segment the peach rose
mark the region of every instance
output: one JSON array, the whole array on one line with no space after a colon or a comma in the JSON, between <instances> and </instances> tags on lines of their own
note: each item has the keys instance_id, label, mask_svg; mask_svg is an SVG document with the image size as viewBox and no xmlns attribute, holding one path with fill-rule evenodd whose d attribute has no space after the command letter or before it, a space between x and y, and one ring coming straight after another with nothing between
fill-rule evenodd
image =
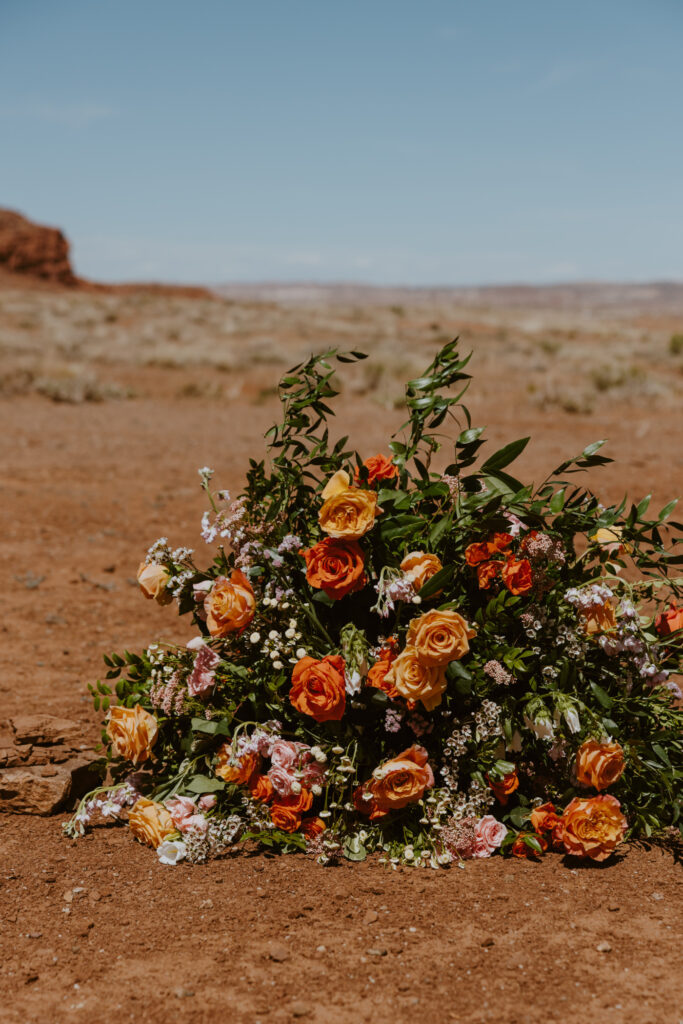
<instances>
[{"instance_id":1,"label":"peach rose","mask_svg":"<svg viewBox=\"0 0 683 1024\"><path fill-rule=\"evenodd\" d=\"M267 775L256 774L251 777L249 784L249 788L252 798L263 803L268 803L274 798L274 788L272 783Z\"/></svg>"},{"instance_id":2,"label":"peach rose","mask_svg":"<svg viewBox=\"0 0 683 1024\"><path fill-rule=\"evenodd\" d=\"M292 676L292 685L289 695L291 703L299 711L312 717L318 722L339 720L343 717L346 701L344 660L338 655L328 655L320 661L308 656L299 660L294 669Z\"/></svg>"},{"instance_id":3,"label":"peach rose","mask_svg":"<svg viewBox=\"0 0 683 1024\"><path fill-rule=\"evenodd\" d=\"M377 482L395 478L398 474L398 468L393 462L391 458L381 454L377 454L366 459L363 464L368 469L368 484L371 486ZM356 482L360 477L358 471L356 474Z\"/></svg>"},{"instance_id":4,"label":"peach rose","mask_svg":"<svg viewBox=\"0 0 683 1024\"><path fill-rule=\"evenodd\" d=\"M250 785L253 777L260 772L261 764L261 756L253 751L236 757L233 751L232 743L228 741L221 745L217 752L218 762L214 769L215 774L227 782L242 785Z\"/></svg>"},{"instance_id":5,"label":"peach rose","mask_svg":"<svg viewBox=\"0 0 683 1024\"><path fill-rule=\"evenodd\" d=\"M348 474L340 469L329 481L322 493L324 503L319 511L318 518L322 530L333 538L351 540L357 540L372 528L376 517L382 510L377 507L377 497L376 493L351 486Z\"/></svg>"},{"instance_id":6,"label":"peach rose","mask_svg":"<svg viewBox=\"0 0 683 1024\"><path fill-rule=\"evenodd\" d=\"M247 578L240 570L234 569L229 578L221 577L216 579L204 602L204 611L206 615L207 626L211 635L215 637L222 637L231 632L242 632L255 616L255 599L253 590Z\"/></svg>"},{"instance_id":7,"label":"peach rose","mask_svg":"<svg viewBox=\"0 0 683 1024\"><path fill-rule=\"evenodd\" d=\"M617 845L622 841L627 828L627 822L621 810L619 801L610 795L605 794L587 799L574 798L566 808L563 815L564 827L563 839L565 850L572 855L590 858L597 861L603 861L613 853Z\"/></svg>"},{"instance_id":8,"label":"peach rose","mask_svg":"<svg viewBox=\"0 0 683 1024\"><path fill-rule=\"evenodd\" d=\"M399 809L420 799L426 789L434 786L434 776L428 761L428 753L422 746L413 745L379 767L364 787L360 787L362 794L356 802L358 809L369 814L372 819L384 816L393 810ZM369 796L368 800L362 799L365 794Z\"/></svg>"},{"instance_id":9,"label":"peach rose","mask_svg":"<svg viewBox=\"0 0 683 1024\"><path fill-rule=\"evenodd\" d=\"M655 619L654 623L657 633L662 636L667 636L679 630L683 629L683 607L677 608L676 604L672 602L668 610L659 614Z\"/></svg>"},{"instance_id":10,"label":"peach rose","mask_svg":"<svg viewBox=\"0 0 683 1024\"><path fill-rule=\"evenodd\" d=\"M367 686L382 690L392 700L399 694L394 684L387 679L387 675L391 666L397 657L394 645L384 647L381 651L379 659L375 662L368 672L366 683Z\"/></svg>"},{"instance_id":11,"label":"peach rose","mask_svg":"<svg viewBox=\"0 0 683 1024\"><path fill-rule=\"evenodd\" d=\"M305 818L301 821L300 832L308 839L312 839L324 832L326 828L324 821L320 817L313 816L311 817Z\"/></svg>"},{"instance_id":12,"label":"peach rose","mask_svg":"<svg viewBox=\"0 0 683 1024\"><path fill-rule=\"evenodd\" d=\"M611 603L608 601L603 604L596 604L581 613L583 630L587 636L605 633L616 629L616 617L614 608Z\"/></svg>"},{"instance_id":13,"label":"peach rose","mask_svg":"<svg viewBox=\"0 0 683 1024\"><path fill-rule=\"evenodd\" d=\"M149 759L152 755L152 749L156 741L158 733L157 719L138 704L131 708L118 705L110 708L106 732L111 741L114 752L119 756L137 765Z\"/></svg>"},{"instance_id":14,"label":"peach rose","mask_svg":"<svg viewBox=\"0 0 683 1024\"><path fill-rule=\"evenodd\" d=\"M501 570L501 576L504 583L508 590L514 595L520 595L530 590L533 584L530 562L526 559L517 560L509 556Z\"/></svg>"},{"instance_id":15,"label":"peach rose","mask_svg":"<svg viewBox=\"0 0 683 1024\"><path fill-rule=\"evenodd\" d=\"M156 849L169 834L176 831L171 814L164 805L145 798L141 796L129 811L129 823L131 831L138 840Z\"/></svg>"},{"instance_id":16,"label":"peach rose","mask_svg":"<svg viewBox=\"0 0 683 1024\"><path fill-rule=\"evenodd\" d=\"M592 786L599 791L606 789L620 778L625 768L623 749L617 742L601 743L591 739L584 742L577 752L576 765L576 775L578 781L581 785Z\"/></svg>"},{"instance_id":17,"label":"peach rose","mask_svg":"<svg viewBox=\"0 0 683 1024\"><path fill-rule=\"evenodd\" d=\"M507 804L510 794L516 790L519 786L519 780L516 769L505 775L500 779L492 779L487 776L486 779L497 800L503 805Z\"/></svg>"},{"instance_id":18,"label":"peach rose","mask_svg":"<svg viewBox=\"0 0 683 1024\"><path fill-rule=\"evenodd\" d=\"M413 701L421 701L426 710L430 711L440 704L447 685L444 667L425 665L421 659L418 650L409 643L402 653L392 662L383 678L384 687L391 686L400 696Z\"/></svg>"},{"instance_id":19,"label":"peach rose","mask_svg":"<svg viewBox=\"0 0 683 1024\"><path fill-rule=\"evenodd\" d=\"M137 578L141 591L147 599L154 600L161 605L166 605L172 602L174 595L166 588L171 576L165 566L154 563L149 564L140 563L137 573Z\"/></svg>"},{"instance_id":20,"label":"peach rose","mask_svg":"<svg viewBox=\"0 0 683 1024\"><path fill-rule=\"evenodd\" d=\"M358 542L354 540L339 540L328 537L301 553L307 563L306 579L311 586L322 590L326 595L334 600L338 600L363 588L368 581L364 569L364 554Z\"/></svg>"},{"instance_id":21,"label":"peach rose","mask_svg":"<svg viewBox=\"0 0 683 1024\"><path fill-rule=\"evenodd\" d=\"M492 581L498 574L501 567L499 561L488 561L480 563L477 567L477 576L479 588L485 590L489 589Z\"/></svg>"},{"instance_id":22,"label":"peach rose","mask_svg":"<svg viewBox=\"0 0 683 1024\"><path fill-rule=\"evenodd\" d=\"M423 614L410 622L406 640L407 645L414 646L421 662L427 666L444 666L454 660L459 660L469 652L469 640L476 636L476 631L470 628L465 620L459 613L449 610L442 611L434 610Z\"/></svg>"},{"instance_id":23,"label":"peach rose","mask_svg":"<svg viewBox=\"0 0 683 1024\"><path fill-rule=\"evenodd\" d=\"M419 592L428 580L443 568L441 561L436 555L420 551L414 551L408 553L400 563L401 570L411 579L414 589ZM431 596L437 597L440 591Z\"/></svg>"},{"instance_id":24,"label":"peach rose","mask_svg":"<svg viewBox=\"0 0 683 1024\"><path fill-rule=\"evenodd\" d=\"M547 802L535 808L531 814L531 823L534 830L537 834L546 835L549 839L554 850L563 850L563 823L562 816L558 814L553 803Z\"/></svg>"}]
</instances>

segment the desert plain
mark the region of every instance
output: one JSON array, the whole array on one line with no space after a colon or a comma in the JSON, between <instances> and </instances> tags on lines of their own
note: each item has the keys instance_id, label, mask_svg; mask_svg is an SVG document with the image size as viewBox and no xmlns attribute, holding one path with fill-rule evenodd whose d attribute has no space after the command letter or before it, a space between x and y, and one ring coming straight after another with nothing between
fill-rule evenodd
<instances>
[{"instance_id":1,"label":"desert plain","mask_svg":"<svg viewBox=\"0 0 683 1024\"><path fill-rule=\"evenodd\" d=\"M335 425L366 456L382 450L402 421L403 382L426 367L442 342L458 335L474 378L466 400L475 425L486 425L491 445L531 435L517 474L539 483L561 460L603 437L614 462L585 481L611 502L652 492L655 506L683 494L683 285L425 290L270 285L193 291L136 286L117 288L30 282L15 273L0 278L0 558L3 582L0 624L0 718L43 713L79 721L90 743L100 734L86 685L103 675L102 651L141 648L158 636L179 640L191 635L188 622L142 598L134 579L145 549L160 535L198 550L203 498L196 469L211 465L216 483L238 494L248 458L264 452L263 433L277 417L277 378L313 350L361 349L370 359L341 373ZM77 1021L208 1022L224 1017L238 1024L369 1022L391 1024L423 1018L461 1024L597 1021L606 1024L678 1024L683 1018L681 867L671 851L633 846L604 866L577 867L557 854L538 862L493 859L446 871L388 870L371 861L325 868L303 857L236 856L201 866L164 867L119 826L104 827L76 842L61 837L66 812L52 816L0 814L0 1019L11 1024L70 1024Z\"/></svg>"}]
</instances>

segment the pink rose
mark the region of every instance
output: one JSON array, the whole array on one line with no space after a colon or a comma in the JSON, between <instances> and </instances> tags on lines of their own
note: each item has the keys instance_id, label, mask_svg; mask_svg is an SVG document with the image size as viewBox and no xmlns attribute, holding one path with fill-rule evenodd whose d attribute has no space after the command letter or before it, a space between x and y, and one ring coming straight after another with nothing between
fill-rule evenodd
<instances>
[{"instance_id":1,"label":"pink rose","mask_svg":"<svg viewBox=\"0 0 683 1024\"><path fill-rule=\"evenodd\" d=\"M267 775L278 795L284 797L292 795L292 784L297 781L295 771L276 764L270 768Z\"/></svg>"},{"instance_id":2,"label":"pink rose","mask_svg":"<svg viewBox=\"0 0 683 1024\"><path fill-rule=\"evenodd\" d=\"M302 769L300 779L301 785L308 789L316 785L323 786L325 779L325 768L314 760L310 754L306 754L307 760Z\"/></svg>"},{"instance_id":3,"label":"pink rose","mask_svg":"<svg viewBox=\"0 0 683 1024\"><path fill-rule=\"evenodd\" d=\"M498 821L491 815L486 815L477 822L475 829L475 840L473 856L477 858L485 858L490 856L495 850L499 848L508 831L504 824Z\"/></svg>"},{"instance_id":4,"label":"pink rose","mask_svg":"<svg viewBox=\"0 0 683 1024\"><path fill-rule=\"evenodd\" d=\"M199 809L205 812L211 810L216 806L217 800L216 795L210 794L212 795L205 795L200 798L198 802Z\"/></svg>"},{"instance_id":5,"label":"pink rose","mask_svg":"<svg viewBox=\"0 0 683 1024\"><path fill-rule=\"evenodd\" d=\"M301 752L309 749L306 744L278 739L273 743L270 756L272 765L286 769L293 770L300 763Z\"/></svg>"},{"instance_id":6,"label":"pink rose","mask_svg":"<svg viewBox=\"0 0 683 1024\"><path fill-rule=\"evenodd\" d=\"M215 667L220 662L220 658L207 644L202 644L197 651L193 667L187 682L188 693L192 696L202 696L210 691L215 686Z\"/></svg>"},{"instance_id":7,"label":"pink rose","mask_svg":"<svg viewBox=\"0 0 683 1024\"><path fill-rule=\"evenodd\" d=\"M195 814L187 818L183 826L179 827L179 830L184 834L192 832L202 835L207 832L208 823L203 814Z\"/></svg>"},{"instance_id":8,"label":"pink rose","mask_svg":"<svg viewBox=\"0 0 683 1024\"><path fill-rule=\"evenodd\" d=\"M190 797L178 796L169 799L165 803L166 807L170 813L175 827L179 830L182 831L186 822L190 819L190 817L196 814L197 808L194 802Z\"/></svg>"}]
</instances>

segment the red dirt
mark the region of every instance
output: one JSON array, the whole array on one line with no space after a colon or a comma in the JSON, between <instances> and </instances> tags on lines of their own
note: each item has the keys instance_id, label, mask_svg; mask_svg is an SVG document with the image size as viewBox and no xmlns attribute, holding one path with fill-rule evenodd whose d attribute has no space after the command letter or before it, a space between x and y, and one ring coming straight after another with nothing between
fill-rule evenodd
<instances>
[{"instance_id":1,"label":"red dirt","mask_svg":"<svg viewBox=\"0 0 683 1024\"><path fill-rule=\"evenodd\" d=\"M78 1021L209 1022L226 1013L234 1024L293 1020L403 1022L420 1015L461 1024L596 1020L610 1024L677 1024L682 1015L680 871L669 854L633 849L605 867L571 868L556 854L537 864L493 859L450 871L390 871L371 863L324 869L303 858L239 857L197 867L164 867L121 828L107 828L74 843L60 837L60 819L0 818L1 1018L11 1024ZM93 740L99 729L85 686L102 672L101 651L143 646L160 633L177 638L190 633L186 622L142 599L133 582L137 565L148 544L164 533L175 543L199 547L198 526L203 506L196 467L214 466L217 484L238 490L248 455L261 453L261 436L277 412L269 389L278 371L271 366L244 371L239 398L177 397L182 370L129 370L144 381L145 396L129 402L54 404L34 394L0 402L0 431L4 439L0 513L0 563L5 581L0 620L0 698L3 716L38 711L87 720ZM492 444L531 433L534 438L519 471L535 479L597 437L611 437L609 452L619 462L591 478L608 500L654 488L658 505L681 491L681 418L668 419L664 438L653 406L613 402L595 416L577 417L557 408L544 413L486 359L484 374L475 357L470 406L476 423L488 423ZM340 399L340 423L367 454L385 448L387 434L401 422L401 413L381 408L365 396Z\"/></svg>"}]
</instances>

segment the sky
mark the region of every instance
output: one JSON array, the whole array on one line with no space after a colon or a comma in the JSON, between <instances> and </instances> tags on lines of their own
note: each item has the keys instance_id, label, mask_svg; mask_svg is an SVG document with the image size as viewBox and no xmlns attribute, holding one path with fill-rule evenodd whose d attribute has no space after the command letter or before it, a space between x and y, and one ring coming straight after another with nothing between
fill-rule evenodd
<instances>
[{"instance_id":1,"label":"sky","mask_svg":"<svg viewBox=\"0 0 683 1024\"><path fill-rule=\"evenodd\" d=\"M0 204L67 232L77 272L93 279L213 283L232 281L345 281L413 285L446 285L583 280L683 280L683 130L683 2L673 0L241 0L0 0Z\"/></svg>"}]
</instances>

